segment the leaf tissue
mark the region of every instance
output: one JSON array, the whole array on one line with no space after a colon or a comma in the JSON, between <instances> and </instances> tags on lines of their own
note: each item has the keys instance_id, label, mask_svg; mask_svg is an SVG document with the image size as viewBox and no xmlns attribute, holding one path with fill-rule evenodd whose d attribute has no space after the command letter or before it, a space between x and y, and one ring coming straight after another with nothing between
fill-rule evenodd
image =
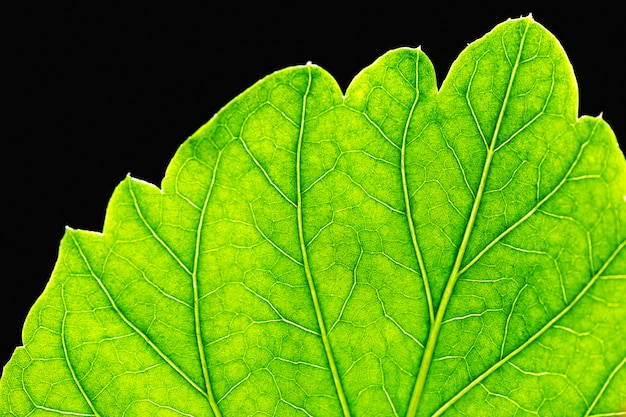
<instances>
[{"instance_id":1,"label":"leaf tissue","mask_svg":"<svg viewBox=\"0 0 626 417\"><path fill-rule=\"evenodd\" d=\"M529 16L505 21L461 52L439 89L431 62L421 49L401 48L389 51L357 75L344 94L328 72L313 64L290 67L267 76L238 96L182 144L170 163L160 188L127 176L112 194L102 233L66 229L51 280L25 320L22 347L17 347L0 380L0 416L59 416L224 416L613 416L626 415L626 162L610 126L600 117L578 117L578 89L572 67L557 39Z\"/></svg>"}]
</instances>

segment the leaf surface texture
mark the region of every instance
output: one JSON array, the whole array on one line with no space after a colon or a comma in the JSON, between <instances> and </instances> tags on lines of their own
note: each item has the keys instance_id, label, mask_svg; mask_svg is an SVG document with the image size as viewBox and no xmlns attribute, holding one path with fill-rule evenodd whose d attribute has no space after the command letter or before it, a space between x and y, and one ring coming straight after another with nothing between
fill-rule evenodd
<instances>
[{"instance_id":1,"label":"leaf surface texture","mask_svg":"<svg viewBox=\"0 0 626 417\"><path fill-rule=\"evenodd\" d=\"M502 416L610 416L626 414L626 164L610 126L600 118L578 117L578 90L572 67L556 38L530 17L505 21L463 50L439 89L431 62L421 49L402 48L389 51L357 76L344 94L326 70L311 64L287 68L267 76L234 99L184 143L173 158L160 188L128 176L115 190L108 208L103 233L67 229L51 280L27 318L23 333L24 347L18 347L0 379L0 413L4 416L436 416L479 415Z\"/></svg>"}]
</instances>

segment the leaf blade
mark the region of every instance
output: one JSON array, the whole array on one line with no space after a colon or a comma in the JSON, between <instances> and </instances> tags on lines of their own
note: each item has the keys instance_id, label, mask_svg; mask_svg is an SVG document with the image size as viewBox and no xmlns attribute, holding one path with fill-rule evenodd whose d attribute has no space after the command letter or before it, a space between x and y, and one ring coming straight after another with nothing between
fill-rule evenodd
<instances>
[{"instance_id":1,"label":"leaf blade","mask_svg":"<svg viewBox=\"0 0 626 417\"><path fill-rule=\"evenodd\" d=\"M577 116L577 87L571 66L556 38L530 17L504 22L462 52L438 90L433 67L421 49L402 48L388 52L358 75L344 95L328 72L312 64L284 69L266 77L241 94L184 143L173 158L160 188L129 177L116 188L109 205L103 234L67 230L51 282L25 324L25 348L18 349L0 379L0 410L11 415L120 415L124 413L178 415L376 415L535 414L601 415L618 412L625 346L623 289L626 266L626 164L611 130L602 119Z\"/></svg>"}]
</instances>

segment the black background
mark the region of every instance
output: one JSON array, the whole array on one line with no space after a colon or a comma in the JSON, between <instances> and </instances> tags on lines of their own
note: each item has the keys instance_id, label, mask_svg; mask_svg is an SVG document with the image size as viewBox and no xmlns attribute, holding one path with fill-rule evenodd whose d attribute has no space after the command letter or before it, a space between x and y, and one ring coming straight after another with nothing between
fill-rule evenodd
<instances>
[{"instance_id":1,"label":"black background","mask_svg":"<svg viewBox=\"0 0 626 417\"><path fill-rule=\"evenodd\" d=\"M256 81L275 70L312 61L331 72L344 90L354 75L389 49L402 46L421 47L434 63L440 84L450 65L465 46L504 20L530 14L559 38L573 64L580 87L580 114L597 115L602 113L623 143L626 137L624 71L622 52L625 38L624 24L617 6L595 5L583 8L568 6L547 8L529 5L459 6L446 1L401 3L370 1L349 5L296 2L251 6L232 1L226 5L174 2L163 5L108 2L100 7L92 2L52 2L36 5L24 3L20 9L3 14L2 99L1 151L3 248L0 252L3 278L0 287L0 367L7 362L14 347L21 344L21 329L25 316L47 282L55 262L64 226L101 231L106 206L112 191L127 173L158 185L176 148L225 104Z\"/></svg>"}]
</instances>

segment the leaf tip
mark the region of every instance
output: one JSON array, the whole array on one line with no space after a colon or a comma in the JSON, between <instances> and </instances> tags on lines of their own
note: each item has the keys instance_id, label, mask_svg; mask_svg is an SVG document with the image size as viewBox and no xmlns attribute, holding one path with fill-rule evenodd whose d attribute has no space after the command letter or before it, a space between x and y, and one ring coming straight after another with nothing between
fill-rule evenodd
<instances>
[{"instance_id":1,"label":"leaf tip","mask_svg":"<svg viewBox=\"0 0 626 417\"><path fill-rule=\"evenodd\" d=\"M514 20L528 20L532 22L536 21L535 20L533 15L532 12L530 12L526 15L522 15L524 14L519 15L519 17L515 18L510 18L512 17L507 18L507 22Z\"/></svg>"},{"instance_id":2,"label":"leaf tip","mask_svg":"<svg viewBox=\"0 0 626 417\"><path fill-rule=\"evenodd\" d=\"M73 240L75 236L79 234L81 230L75 228L68 225L66 225L64 231L63 240L68 239Z\"/></svg>"}]
</instances>

